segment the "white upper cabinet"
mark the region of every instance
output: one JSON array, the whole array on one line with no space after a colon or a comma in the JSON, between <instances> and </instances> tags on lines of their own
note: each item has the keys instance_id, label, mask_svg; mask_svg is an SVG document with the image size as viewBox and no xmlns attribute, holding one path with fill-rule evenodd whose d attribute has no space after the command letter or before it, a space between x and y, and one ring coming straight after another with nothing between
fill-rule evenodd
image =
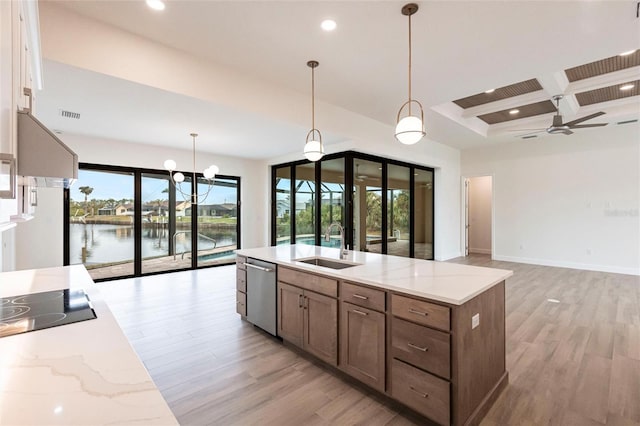
<instances>
[{"instance_id":1,"label":"white upper cabinet","mask_svg":"<svg viewBox=\"0 0 640 426\"><path fill-rule=\"evenodd\" d=\"M25 93L25 89L32 89L34 80L41 81L40 74L41 67L37 3L18 0L2 0L0 4L0 150L1 158L5 158L0 173L0 187L6 188L11 180L8 174L9 167L7 158L14 158L17 164L17 111L29 107L30 99ZM0 232L13 226L10 222L10 216L18 214L18 204L16 198L0 198ZM16 179L13 179L13 185L17 185Z\"/></svg>"}]
</instances>

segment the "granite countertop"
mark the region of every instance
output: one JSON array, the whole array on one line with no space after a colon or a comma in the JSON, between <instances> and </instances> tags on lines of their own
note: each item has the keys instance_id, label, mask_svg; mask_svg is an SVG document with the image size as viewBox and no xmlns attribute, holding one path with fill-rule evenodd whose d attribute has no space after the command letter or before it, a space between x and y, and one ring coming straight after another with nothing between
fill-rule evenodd
<instances>
[{"instance_id":1,"label":"granite countertop","mask_svg":"<svg viewBox=\"0 0 640 426\"><path fill-rule=\"evenodd\" d=\"M354 282L358 282L381 288L439 301L454 305L460 305L513 275L513 271L402 257L365 252L350 251L345 262L357 263L357 266L337 270L300 262L295 260L319 256L339 261L339 249L333 248L295 244L237 250L239 255L255 258L282 265Z\"/></svg>"},{"instance_id":2,"label":"granite countertop","mask_svg":"<svg viewBox=\"0 0 640 426\"><path fill-rule=\"evenodd\" d=\"M0 338L0 425L64 425L147 424L178 425L177 421L103 299L83 265L0 273L0 298L67 288L86 290L97 315L96 319Z\"/></svg>"}]
</instances>

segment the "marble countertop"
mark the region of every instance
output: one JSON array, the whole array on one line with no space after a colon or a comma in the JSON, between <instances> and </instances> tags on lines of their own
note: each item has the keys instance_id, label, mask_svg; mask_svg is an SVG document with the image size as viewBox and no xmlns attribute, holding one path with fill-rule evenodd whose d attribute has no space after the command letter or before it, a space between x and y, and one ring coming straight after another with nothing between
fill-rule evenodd
<instances>
[{"instance_id":1,"label":"marble countertop","mask_svg":"<svg viewBox=\"0 0 640 426\"><path fill-rule=\"evenodd\" d=\"M302 263L296 260L319 256L339 261L339 249L333 248L296 244L238 250L237 254L324 275L346 280L368 284L373 286L439 301L454 305L461 305L500 282L513 275L512 271L401 257L366 252L350 251L345 261L359 265L339 270Z\"/></svg>"},{"instance_id":2,"label":"marble countertop","mask_svg":"<svg viewBox=\"0 0 640 426\"><path fill-rule=\"evenodd\" d=\"M66 288L86 290L97 315L96 319L0 338L0 425L104 425L131 424L178 425L177 421L103 299L83 265L0 273L0 298Z\"/></svg>"}]
</instances>

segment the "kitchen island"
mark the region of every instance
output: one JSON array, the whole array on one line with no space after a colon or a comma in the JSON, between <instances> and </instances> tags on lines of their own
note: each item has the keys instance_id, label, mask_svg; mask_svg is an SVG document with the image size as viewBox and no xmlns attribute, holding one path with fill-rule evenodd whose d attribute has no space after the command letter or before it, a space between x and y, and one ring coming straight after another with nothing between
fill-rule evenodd
<instances>
[{"instance_id":1,"label":"kitchen island","mask_svg":"<svg viewBox=\"0 0 640 426\"><path fill-rule=\"evenodd\" d=\"M511 271L413 259L362 252L349 252L345 259L340 259L339 249L304 245L283 246L237 250L237 311L244 319L255 307L246 301L254 300L247 295L252 259L276 264L277 274L277 335L290 344L437 423L460 425L479 423L508 382L505 359L505 279L512 275Z\"/></svg>"},{"instance_id":2,"label":"kitchen island","mask_svg":"<svg viewBox=\"0 0 640 426\"><path fill-rule=\"evenodd\" d=\"M40 330L0 337L0 425L86 425L147 424L178 425L177 421L106 304L100 296L99 290L82 265L72 266L0 273L0 297L6 298L26 294L31 294L63 289L77 290L84 289L95 311L97 318Z\"/></svg>"}]
</instances>

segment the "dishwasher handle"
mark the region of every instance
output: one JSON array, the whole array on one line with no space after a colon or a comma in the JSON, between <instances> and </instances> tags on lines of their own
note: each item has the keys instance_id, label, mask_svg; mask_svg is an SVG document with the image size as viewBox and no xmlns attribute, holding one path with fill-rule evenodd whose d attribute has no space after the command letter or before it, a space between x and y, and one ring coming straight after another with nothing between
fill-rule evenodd
<instances>
[{"instance_id":1,"label":"dishwasher handle","mask_svg":"<svg viewBox=\"0 0 640 426\"><path fill-rule=\"evenodd\" d=\"M266 272L272 272L275 270L271 268L266 268L259 266L251 264L245 262L243 265L249 267L253 268Z\"/></svg>"}]
</instances>

